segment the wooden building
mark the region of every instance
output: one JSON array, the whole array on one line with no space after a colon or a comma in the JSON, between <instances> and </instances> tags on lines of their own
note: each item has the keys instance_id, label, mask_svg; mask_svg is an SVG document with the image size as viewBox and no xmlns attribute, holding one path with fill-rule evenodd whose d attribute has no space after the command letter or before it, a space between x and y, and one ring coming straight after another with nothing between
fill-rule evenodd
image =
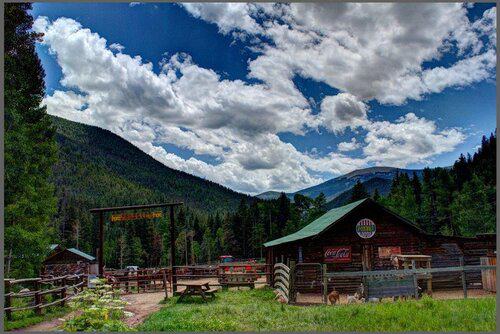
<instances>
[{"instance_id":1,"label":"wooden building","mask_svg":"<svg viewBox=\"0 0 500 334\"><path fill-rule=\"evenodd\" d=\"M51 250L47 258L43 262L41 272L42 276L60 276L70 274L97 274L97 263L95 257L85 253L75 248L65 248L55 244L50 246Z\"/></svg>"},{"instance_id":2,"label":"wooden building","mask_svg":"<svg viewBox=\"0 0 500 334\"><path fill-rule=\"evenodd\" d=\"M466 265L480 265L480 257L490 254L496 250L496 235L480 235L474 238L431 235L423 231L413 223L391 211L373 200L367 198L329 211L297 232L266 243L266 262L272 265L278 262L314 263L327 264L327 271L353 271L393 269L390 259L392 254L415 255L430 255L432 267L443 267L459 265L462 257ZM434 283L438 287L454 287L462 285L458 275L443 274L435 276ZM356 280L349 278L336 282L338 288L352 288L360 284ZM481 282L481 272L468 274L468 283Z\"/></svg>"}]
</instances>

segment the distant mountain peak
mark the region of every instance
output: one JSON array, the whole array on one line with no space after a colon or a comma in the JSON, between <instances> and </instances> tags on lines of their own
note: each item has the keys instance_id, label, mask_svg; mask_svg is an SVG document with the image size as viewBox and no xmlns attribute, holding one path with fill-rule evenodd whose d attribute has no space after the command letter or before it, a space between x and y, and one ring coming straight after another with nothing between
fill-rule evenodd
<instances>
[{"instance_id":1,"label":"distant mountain peak","mask_svg":"<svg viewBox=\"0 0 500 334\"><path fill-rule=\"evenodd\" d=\"M375 178L380 179L384 179L390 183L396 174L396 172L405 173L410 176L415 172L420 177L422 174L422 170L416 169L405 169L387 166L376 166L356 170L329 180L314 186L300 190L294 193L287 193L287 195L291 200L296 193L301 194L313 198L317 197L321 192L325 195L327 200L330 201L351 188L358 180L363 183ZM279 197L280 192L274 191L267 191L255 196L262 199L274 199Z\"/></svg>"}]
</instances>

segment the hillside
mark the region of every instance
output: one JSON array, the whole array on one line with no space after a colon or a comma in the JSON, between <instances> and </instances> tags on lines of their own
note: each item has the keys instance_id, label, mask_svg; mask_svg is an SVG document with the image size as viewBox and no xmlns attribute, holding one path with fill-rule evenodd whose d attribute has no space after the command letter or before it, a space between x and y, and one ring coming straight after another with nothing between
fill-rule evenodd
<instances>
[{"instance_id":1,"label":"hillside","mask_svg":"<svg viewBox=\"0 0 500 334\"><path fill-rule=\"evenodd\" d=\"M58 163L52 168L57 200L57 211L53 221L55 231L54 242L79 249L90 254L96 254L98 232L96 218L89 212L89 208L180 201L186 203L181 210L177 210L176 226L178 234L187 229L195 230L197 238L201 238L204 229L200 226L209 216L235 211L241 202L252 202L252 197L238 193L215 183L167 167L122 138L104 129L77 123L52 116L52 121L57 129L56 138L58 149ZM106 224L105 261L109 267L119 267L125 265L155 266L167 263L168 253L164 251L169 239L166 219L156 219L120 224ZM124 263L119 263L117 259L123 259ZM182 254L175 254L179 259ZM178 238L184 238L182 233Z\"/></svg>"},{"instance_id":2,"label":"hillside","mask_svg":"<svg viewBox=\"0 0 500 334\"><path fill-rule=\"evenodd\" d=\"M53 124L57 127L56 137L59 150L59 162L55 168L55 178L60 200L64 192L69 192L73 195L78 197L90 206L107 206L136 204L161 201L183 201L190 207L209 212L216 210L234 210L241 200L250 200L250 196L238 193L213 182L176 170L167 167L122 138L107 130L74 122L56 117L52 117Z\"/></svg>"},{"instance_id":3,"label":"hillside","mask_svg":"<svg viewBox=\"0 0 500 334\"><path fill-rule=\"evenodd\" d=\"M376 188L381 196L385 196L389 194L392 181L390 180L378 177L376 177L362 183L368 194L373 195ZM325 209L328 210L338 207L342 206L349 203L352 196L352 188L345 191L340 194L326 204Z\"/></svg>"},{"instance_id":4,"label":"hillside","mask_svg":"<svg viewBox=\"0 0 500 334\"><path fill-rule=\"evenodd\" d=\"M398 171L400 173L405 173L411 176L415 172L420 178L422 175L422 170L401 169L393 167L370 167L368 168L356 170L344 175L332 179L314 186L300 190L294 193L288 193L287 196L292 200L294 194L298 193L315 199L322 192L326 197L327 201L331 201L341 194L351 189L358 180L363 183L371 179L376 178L388 180L390 185L390 183ZM269 191L255 196L262 199L273 199L279 197L280 192Z\"/></svg>"},{"instance_id":5,"label":"hillside","mask_svg":"<svg viewBox=\"0 0 500 334\"><path fill-rule=\"evenodd\" d=\"M297 192L303 195L314 198L318 196L322 191L326 197L327 201L330 201L345 191L351 189L358 180L363 183L373 178L379 178L389 180L393 179L397 172L402 173L407 173L410 177L414 171L418 176L422 176L422 170L418 170L400 169L392 167L372 167L370 168L356 170L347 174L330 180L315 186L301 190Z\"/></svg>"}]
</instances>

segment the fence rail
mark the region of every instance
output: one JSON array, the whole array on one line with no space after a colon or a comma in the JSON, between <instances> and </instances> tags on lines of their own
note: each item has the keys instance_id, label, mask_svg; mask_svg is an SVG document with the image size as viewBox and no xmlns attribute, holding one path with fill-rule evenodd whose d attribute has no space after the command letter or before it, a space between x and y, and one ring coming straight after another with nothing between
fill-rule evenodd
<instances>
[{"instance_id":1,"label":"fence rail","mask_svg":"<svg viewBox=\"0 0 500 334\"><path fill-rule=\"evenodd\" d=\"M213 265L198 265L174 266L174 275L171 267L159 268L150 268L133 270L119 269L106 270L104 275L108 278L108 282L115 288L119 288L127 293L132 292L143 292L163 290L168 291L173 291L178 286L185 286L186 283L177 281L178 280L217 279L217 283L209 283L213 286L220 286L224 288L231 286L248 286L253 287L256 280L260 277L265 276L267 284L271 283L272 271L268 269L269 265L261 263L243 262L233 262Z\"/></svg>"},{"instance_id":2,"label":"fence rail","mask_svg":"<svg viewBox=\"0 0 500 334\"><path fill-rule=\"evenodd\" d=\"M407 278L413 278L415 291L414 295L418 299L418 279L424 279L428 280L428 293L432 295L432 275L438 273L460 273L464 298L467 298L467 284L466 273L487 270L496 270L496 266L492 265L463 265L459 266L434 268L420 268L404 269L382 270L368 271L346 272L324 272L323 280L326 287L328 280L336 278L354 277L370 279L377 278L378 276L379 279L392 277ZM463 264L463 259L461 259L459 263ZM325 297L326 295L326 291L324 291Z\"/></svg>"},{"instance_id":3,"label":"fence rail","mask_svg":"<svg viewBox=\"0 0 500 334\"><path fill-rule=\"evenodd\" d=\"M64 305L67 300L77 295L82 290L87 278L86 275L68 275L52 278L34 278L12 279L4 279L5 293L5 304L4 311L7 319L11 321L13 312L29 310L34 310L36 314L40 314L44 308L58 304ZM33 298L31 305L18 307L12 306L13 299L25 299L28 298ZM24 286L31 285L33 291L21 292L17 292L11 291L18 285ZM45 304L44 296L51 294L55 299Z\"/></svg>"},{"instance_id":4,"label":"fence rail","mask_svg":"<svg viewBox=\"0 0 500 334\"><path fill-rule=\"evenodd\" d=\"M455 272L472 271L476 271L492 269L496 269L496 266L488 265L478 265L476 266L457 266L453 267L433 268L404 269L384 270L371 271L333 272L327 272L326 276L331 278L336 277L361 277L372 276L393 275L397 275L430 274L434 273Z\"/></svg>"}]
</instances>

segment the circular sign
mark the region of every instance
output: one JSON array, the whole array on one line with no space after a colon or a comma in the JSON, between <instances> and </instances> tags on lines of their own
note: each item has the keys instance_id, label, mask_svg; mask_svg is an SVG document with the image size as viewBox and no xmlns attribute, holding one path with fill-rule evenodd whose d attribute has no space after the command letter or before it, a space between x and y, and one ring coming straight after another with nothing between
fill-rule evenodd
<instances>
[{"instance_id":1,"label":"circular sign","mask_svg":"<svg viewBox=\"0 0 500 334\"><path fill-rule=\"evenodd\" d=\"M358 235L362 238L367 239L373 237L376 231L376 226L374 222L372 220L365 218L366 219L362 219L357 223L356 227L356 231Z\"/></svg>"}]
</instances>

